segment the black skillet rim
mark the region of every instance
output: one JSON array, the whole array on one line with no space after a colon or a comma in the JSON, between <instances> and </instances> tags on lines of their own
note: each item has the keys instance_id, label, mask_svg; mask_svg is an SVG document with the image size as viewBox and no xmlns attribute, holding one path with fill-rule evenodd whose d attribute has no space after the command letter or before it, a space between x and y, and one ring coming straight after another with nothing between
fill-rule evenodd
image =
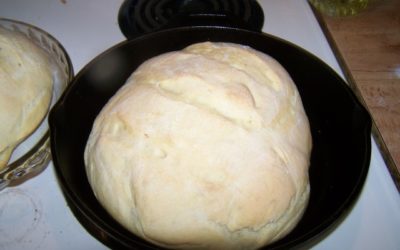
<instances>
[{"instance_id":1,"label":"black skillet rim","mask_svg":"<svg viewBox=\"0 0 400 250\"><path fill-rule=\"evenodd\" d=\"M354 104L358 107L364 118L364 126L360 132L364 141L364 157L362 161L359 177L347 199L337 211L311 231L298 238L286 243L279 241L278 242L266 247L266 249L283 249L308 247L317 243L333 230L346 216L350 212L358 197L365 181L368 171L370 159L371 145L370 138L372 121L368 112L359 101L346 83L328 66L324 62L305 50L298 46L279 38L266 34L233 28L221 27L183 27L151 33L133 40L120 43L110 48L94 59L80 71L51 111L49 119L51 135L51 149L56 172L60 185L72 211L84 227L94 236L109 247L124 248L131 248L127 242L121 242L121 237L125 239L124 235L107 225L90 210L71 189L63 176L57 156L57 129L55 126L55 122L58 110L62 109L65 100L74 89L80 77L94 64L104 56L116 49L131 43L138 43L147 39L155 39L171 32L199 31L206 32L225 32L242 33L242 35L257 36L261 39L271 39L300 51L308 57L312 58L325 66L329 73L335 75L338 79L338 87L342 88L347 94ZM157 248L151 244L149 249ZM128 238L122 241L131 242ZM144 245L139 245L140 249L143 249Z\"/></svg>"}]
</instances>

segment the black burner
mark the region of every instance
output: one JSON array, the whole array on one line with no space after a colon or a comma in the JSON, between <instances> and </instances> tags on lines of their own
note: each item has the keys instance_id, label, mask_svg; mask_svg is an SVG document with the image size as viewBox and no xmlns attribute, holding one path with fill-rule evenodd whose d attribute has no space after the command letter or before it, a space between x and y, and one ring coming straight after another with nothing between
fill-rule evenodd
<instances>
[{"instance_id":1,"label":"black burner","mask_svg":"<svg viewBox=\"0 0 400 250\"><path fill-rule=\"evenodd\" d=\"M261 6L254 0L125 0L120 9L119 14L119 25L124 35L129 39L151 32L163 29L185 26L216 26L233 27L257 31L261 31L264 21L264 16Z\"/></svg>"}]
</instances>

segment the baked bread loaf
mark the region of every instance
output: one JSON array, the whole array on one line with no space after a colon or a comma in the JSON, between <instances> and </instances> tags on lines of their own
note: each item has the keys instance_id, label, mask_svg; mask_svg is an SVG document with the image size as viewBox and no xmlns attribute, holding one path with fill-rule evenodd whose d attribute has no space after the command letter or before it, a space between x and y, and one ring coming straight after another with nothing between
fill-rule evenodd
<instances>
[{"instance_id":1,"label":"baked bread loaf","mask_svg":"<svg viewBox=\"0 0 400 250\"><path fill-rule=\"evenodd\" d=\"M308 170L312 143L309 125L298 91L288 74L278 62L266 55L248 47L234 44L205 42L192 45L181 51L167 53L148 60L133 73L122 88L112 97L96 118L86 146L84 157L88 179L96 197L113 218L138 236L160 246L176 249L254 249L275 241L289 233L299 221L307 205L309 194Z\"/></svg>"},{"instance_id":2,"label":"baked bread loaf","mask_svg":"<svg viewBox=\"0 0 400 250\"><path fill-rule=\"evenodd\" d=\"M13 31L0 27L0 169L6 166L15 147L24 139L35 130L45 116L49 107L52 95L53 82L51 69L48 57L44 51L19 32Z\"/></svg>"}]
</instances>

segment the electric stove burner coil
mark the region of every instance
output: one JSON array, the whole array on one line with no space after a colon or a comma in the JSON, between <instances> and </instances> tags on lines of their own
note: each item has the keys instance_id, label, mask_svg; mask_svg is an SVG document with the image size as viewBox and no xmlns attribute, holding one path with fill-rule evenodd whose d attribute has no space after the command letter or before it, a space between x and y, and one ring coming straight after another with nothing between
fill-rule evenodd
<instances>
[{"instance_id":1,"label":"electric stove burner coil","mask_svg":"<svg viewBox=\"0 0 400 250\"><path fill-rule=\"evenodd\" d=\"M123 34L129 39L148 33L164 29L185 26L218 26L239 28L256 31L261 31L264 21L264 15L261 6L254 0L125 0L119 11L119 25Z\"/></svg>"}]
</instances>

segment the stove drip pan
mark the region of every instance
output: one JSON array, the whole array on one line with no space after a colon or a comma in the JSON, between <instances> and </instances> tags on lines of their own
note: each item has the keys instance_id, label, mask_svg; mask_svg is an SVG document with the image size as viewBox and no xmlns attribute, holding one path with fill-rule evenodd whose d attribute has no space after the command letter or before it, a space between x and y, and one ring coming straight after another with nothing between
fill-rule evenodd
<instances>
[{"instance_id":1,"label":"stove drip pan","mask_svg":"<svg viewBox=\"0 0 400 250\"><path fill-rule=\"evenodd\" d=\"M261 31L264 21L264 15L261 6L254 0L125 0L120 8L118 18L120 29L126 38L131 39L142 35L148 33L164 29L186 26L219 26L245 29L255 31Z\"/></svg>"}]
</instances>

